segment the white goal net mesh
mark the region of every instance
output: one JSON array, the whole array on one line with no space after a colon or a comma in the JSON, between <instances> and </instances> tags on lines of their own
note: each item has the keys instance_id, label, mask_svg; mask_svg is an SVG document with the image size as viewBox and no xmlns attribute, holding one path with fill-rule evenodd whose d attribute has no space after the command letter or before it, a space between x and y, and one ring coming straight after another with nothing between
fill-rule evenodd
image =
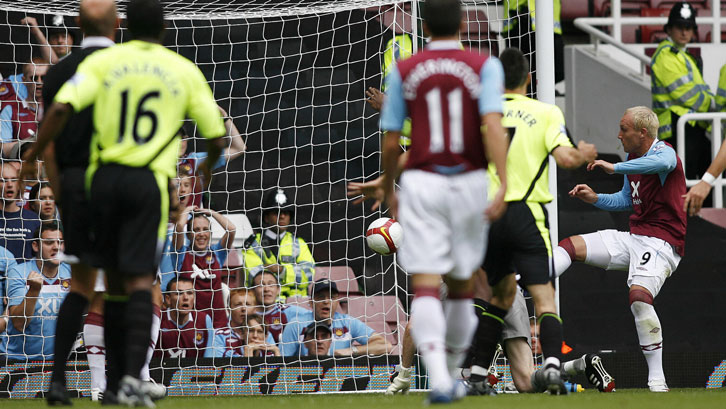
<instances>
[{"instance_id":1,"label":"white goal net mesh","mask_svg":"<svg viewBox=\"0 0 726 409\"><path fill-rule=\"evenodd\" d=\"M189 146L179 162L180 191L186 190L191 204L220 213L211 215L211 247L222 250L212 253L189 242L179 250L167 247L172 260L163 271L162 330L151 365L151 377L166 384L170 395L211 394L237 394L385 390L400 355L410 299L406 273L396 267L393 256L379 256L366 247L364 234L369 223L386 214L370 210L371 203L353 205L346 195L346 183L374 179L380 172L380 136L377 111L366 103L365 89L381 87L387 67L425 45L419 2L385 0L251 0L247 1L181 0L164 2L168 21L164 45L195 62L206 76L218 103L228 117L227 157L214 172L209 191L202 191L192 176L205 148L191 123L184 126ZM64 52L55 43L58 37L71 38L76 50L82 37L74 20L79 2L64 0L0 0L0 92L15 90L15 103L35 102L31 90L43 80L40 75L22 75L26 63L32 68L45 63L37 59ZM0 357L11 359L0 363L0 396L34 397L48 385L53 338L52 331L19 331L12 313L27 293L24 275L7 265L14 255L18 264L37 261L30 250L24 254L5 253L6 271L0 271L3 293L2 310L8 324L1 336ZM466 24L460 39L465 46L496 56L507 43L507 21L530 19L519 11L506 18L506 1L463 1ZM265 197L280 198L292 215L288 229L296 238L256 236L269 222L262 214L269 207ZM23 319L53 321L67 289L68 281L62 276L40 301L33 314ZM332 309L345 316L335 320L328 338L318 337L319 327L308 337L309 320L297 325L293 336L286 337L284 329L300 315L313 320L317 314L329 314ZM69 387L88 397L92 378L85 361L86 348L81 344L70 360L78 371L69 373ZM340 294L336 303L313 313L309 296L313 282L326 278L335 283ZM21 248L32 249L32 231L19 238L10 231L15 220L3 217L3 241L20 240ZM179 275L192 279L196 300L184 302L179 280L169 292L168 282ZM44 218L57 218L55 209L43 217L44 196L25 191L25 204ZM13 142L13 131L23 119L2 116L3 142ZM274 272L281 286L268 283L265 274L255 281L252 276L262 270ZM224 244L226 222L236 227L234 240ZM425 377L415 377L413 387L425 387ZM129 40L126 29L119 30L117 41ZM215 315L209 329L201 314ZM119 11L123 17L127 1L119 1ZM262 325L257 325L251 315L262 315ZM265 332L259 341L253 331L260 329ZM11 151L2 160L15 163ZM267 290L289 296L277 298Z\"/></svg>"}]
</instances>

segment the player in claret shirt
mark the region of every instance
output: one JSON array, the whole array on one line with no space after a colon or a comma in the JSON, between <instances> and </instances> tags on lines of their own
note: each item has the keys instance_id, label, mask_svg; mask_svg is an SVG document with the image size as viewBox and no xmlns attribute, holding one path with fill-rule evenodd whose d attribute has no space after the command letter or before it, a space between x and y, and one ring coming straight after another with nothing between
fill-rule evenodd
<instances>
[{"instance_id":1,"label":"player in claret shirt","mask_svg":"<svg viewBox=\"0 0 726 409\"><path fill-rule=\"evenodd\" d=\"M425 50L399 62L386 79L386 95L381 114L381 129L386 132L383 146L384 192L392 216L398 218L408 236L417 239L405 241L399 251L399 262L411 275L415 297L411 305L412 334L429 372L432 403L447 403L461 398L465 393L463 386L454 382L451 373L462 362L476 328L476 318L471 303L473 290L472 273L482 262L488 226L484 213L492 220L499 218L505 209L507 143L501 121L502 115L503 70L499 60L461 49L459 39L462 9L459 0L427 0L423 8L424 28L432 39ZM400 205L394 189L394 179L400 154L399 139L407 115L411 120L411 150L400 180ZM487 209L487 159L493 160L503 183ZM444 274L449 285L449 298L444 309L439 298L439 285Z\"/></svg>"},{"instance_id":2,"label":"player in claret shirt","mask_svg":"<svg viewBox=\"0 0 726 409\"><path fill-rule=\"evenodd\" d=\"M662 366L662 350L663 338L661 325L653 304L666 279L675 271L684 253L686 229L686 215L683 204L683 197L686 193L685 177L682 165L673 148L667 143L657 139L659 122L657 116L647 107L639 106L627 109L620 122L620 131L618 135L628 156L626 161L614 164L599 159L588 165L588 170L599 168L610 174L616 173L624 175L624 184L621 191L611 194L595 193L588 185L578 184L570 191L570 195L604 210L615 211L633 210L630 219L630 232L604 230L582 235L572 236L561 241L554 255L556 273L560 276L575 260L610 270L628 271L629 299L641 347L649 367L648 386L652 392L667 392L668 388Z\"/></svg>"}]
</instances>

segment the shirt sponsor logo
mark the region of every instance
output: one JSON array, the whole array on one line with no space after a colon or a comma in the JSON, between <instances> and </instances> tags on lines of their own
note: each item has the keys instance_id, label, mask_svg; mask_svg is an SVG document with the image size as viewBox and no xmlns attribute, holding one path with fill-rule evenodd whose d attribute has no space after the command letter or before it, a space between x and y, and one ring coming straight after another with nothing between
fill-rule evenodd
<instances>
[{"instance_id":1,"label":"shirt sponsor logo","mask_svg":"<svg viewBox=\"0 0 726 409\"><path fill-rule=\"evenodd\" d=\"M631 184L632 192L631 194L632 198L633 205L638 205L642 204L642 201L639 196L639 187L641 182L639 181L635 182L631 181L630 184Z\"/></svg>"}]
</instances>

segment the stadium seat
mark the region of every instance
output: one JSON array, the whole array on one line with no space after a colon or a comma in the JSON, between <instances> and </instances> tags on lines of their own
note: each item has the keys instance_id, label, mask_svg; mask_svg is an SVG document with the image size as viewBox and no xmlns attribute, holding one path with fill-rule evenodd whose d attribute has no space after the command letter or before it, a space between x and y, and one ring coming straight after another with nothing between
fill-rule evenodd
<instances>
[{"instance_id":1,"label":"stadium seat","mask_svg":"<svg viewBox=\"0 0 726 409\"><path fill-rule=\"evenodd\" d=\"M373 320L365 323L376 333L384 334L385 339L394 346L398 344L398 338L394 331L392 330L390 325L384 321Z\"/></svg>"},{"instance_id":2,"label":"stadium seat","mask_svg":"<svg viewBox=\"0 0 726 409\"><path fill-rule=\"evenodd\" d=\"M625 0L621 2L621 15L626 16L635 16L639 15L639 10L645 7L650 7L650 0ZM612 8L611 0L594 0L593 5L593 16L598 17L608 17L612 15L611 6Z\"/></svg>"},{"instance_id":3,"label":"stadium seat","mask_svg":"<svg viewBox=\"0 0 726 409\"><path fill-rule=\"evenodd\" d=\"M674 4L684 0L650 0L650 8L667 8L670 12L670 10ZM708 8L708 0L687 0L694 8L699 9Z\"/></svg>"},{"instance_id":4,"label":"stadium seat","mask_svg":"<svg viewBox=\"0 0 726 409\"><path fill-rule=\"evenodd\" d=\"M335 266L323 267L319 266L315 268L315 281L326 278L336 283L342 297L348 297L353 294L360 294L360 291L357 280L351 267L345 266Z\"/></svg>"},{"instance_id":5,"label":"stadium seat","mask_svg":"<svg viewBox=\"0 0 726 409\"><path fill-rule=\"evenodd\" d=\"M253 232L250 221L244 213L231 213L223 215L235 225L236 229L234 244L237 249L243 246L244 242ZM212 238L213 242L218 241L224 235L225 231L213 218L211 218Z\"/></svg>"},{"instance_id":6,"label":"stadium seat","mask_svg":"<svg viewBox=\"0 0 726 409\"><path fill-rule=\"evenodd\" d=\"M397 337L398 332L402 333L406 325L408 318L398 298L394 296L371 296L367 297L358 297L349 299L349 315L357 318L365 322L385 321L391 327L393 336Z\"/></svg>"},{"instance_id":7,"label":"stadium seat","mask_svg":"<svg viewBox=\"0 0 726 409\"><path fill-rule=\"evenodd\" d=\"M643 43L658 43L663 40L667 36L663 29L663 25L641 25L639 28L638 42ZM670 9L666 8L643 8L640 14L643 17L668 17Z\"/></svg>"}]
</instances>

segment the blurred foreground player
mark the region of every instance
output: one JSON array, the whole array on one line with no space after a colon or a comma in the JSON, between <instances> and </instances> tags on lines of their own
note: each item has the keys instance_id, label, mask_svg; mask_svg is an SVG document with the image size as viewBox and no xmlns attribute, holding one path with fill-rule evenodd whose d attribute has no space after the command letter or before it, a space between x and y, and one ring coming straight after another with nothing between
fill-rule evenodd
<instances>
[{"instance_id":1,"label":"blurred foreground player","mask_svg":"<svg viewBox=\"0 0 726 409\"><path fill-rule=\"evenodd\" d=\"M550 153L559 167L573 169L594 160L597 155L594 145L581 141L575 149L566 133L563 113L557 107L526 97L526 90L531 81L529 65L521 50L510 48L502 52L501 59L504 68L506 89L502 124L508 129L511 142L507 156L507 191L505 199L508 205L505 215L491 225L484 264L493 295L487 307L480 306L478 317L479 323L475 336L476 349L472 350L474 364L470 381L474 393L486 393L486 371L493 358L502 334L505 316L512 307L518 290L514 271L521 275L520 284L532 295L537 315L544 358L543 370L532 379L532 389L557 394L566 392L561 377L562 320L557 313L551 264L552 248L545 204L553 200L549 190L548 167ZM496 187L503 171L493 169L490 164L492 187Z\"/></svg>"},{"instance_id":2,"label":"blurred foreground player","mask_svg":"<svg viewBox=\"0 0 726 409\"><path fill-rule=\"evenodd\" d=\"M502 187L487 209L487 157L491 158L503 173L506 166L506 139L501 123L503 80L502 68L498 60L461 50L458 35L461 24L461 6L459 0L428 0L424 8L424 28L433 38L424 51L400 62L386 78L386 94L381 117L381 127L386 132L383 149L384 189L391 214L398 218L407 234L421 239L405 241L399 252L401 264L411 274L415 296L412 306L413 336L427 366L432 390L427 400L432 403L448 403L462 398L466 391L462 384L455 383L452 374L464 358L476 325L472 302L472 273L481 263L488 225L484 213L491 219L497 219L505 209L503 201L506 188L506 174L502 178ZM399 136L407 115L412 121L412 147L401 180L400 212L393 184L400 152ZM444 309L439 298L439 288L442 274L449 284L449 298Z\"/></svg>"},{"instance_id":3,"label":"blurred foreground player","mask_svg":"<svg viewBox=\"0 0 726 409\"><path fill-rule=\"evenodd\" d=\"M676 269L684 254L686 229L686 214L682 201L686 191L685 176L681 162L670 145L657 139L659 122L655 113L646 107L639 106L627 109L620 122L619 137L628 156L626 161L614 164L599 159L588 165L588 170L600 168L609 174L624 174L624 185L620 192L609 194L595 193L588 185L578 184L570 191L570 195L604 210L615 211L633 210L630 216L630 232L603 230L587 234L569 237L561 241L555 252L555 267L557 275L562 274L575 260L610 270L628 271L629 299L641 348L645 356L649 368L648 385L652 392L668 392L662 365L663 334L660 321L652 303L660 291L665 281Z\"/></svg>"},{"instance_id":4,"label":"blurred foreground player","mask_svg":"<svg viewBox=\"0 0 726 409\"><path fill-rule=\"evenodd\" d=\"M83 322L83 315L88 307L90 299L94 298L94 283L96 279L96 270L90 266L91 262L92 246L90 235L89 210L85 189L85 172L88 166L90 141L93 130L93 107L88 107L74 115L55 140L49 133L43 133L24 158L23 179L35 178L37 174L35 159L42 154L49 179L61 209L61 217L65 232L65 261L71 265L71 288L59 311L55 337L55 357L49 390L46 397L49 404L70 404L66 388L65 371L68 356ZM115 45L113 39L119 23L114 0L84 0L80 2L78 22L85 36L80 49L50 68L45 78L43 90L43 103L48 108L62 85L74 75L79 64L95 51ZM94 304L100 307L89 309L89 317L100 316L102 307L97 295ZM105 372L101 372L101 379L92 380L92 388L105 385ZM88 353L92 376L94 371L95 349L90 349ZM87 348L95 343L86 343Z\"/></svg>"},{"instance_id":5,"label":"blurred foreground player","mask_svg":"<svg viewBox=\"0 0 726 409\"><path fill-rule=\"evenodd\" d=\"M120 404L153 407L146 385L138 381L145 358L152 321L151 289L166 231L170 199L170 180L176 176L176 163L179 146L178 129L185 116L194 119L203 137L215 139L209 145L208 162L200 166L209 182L209 163L215 163L221 152L225 129L211 91L202 73L189 61L166 49L160 44L164 29L163 9L158 0L132 0L127 6L127 23L133 41L96 52L79 65L77 73L61 88L47 114L41 133L57 134L73 112L94 104L94 133L90 153L91 161L87 174L87 187L90 191L91 218L96 224L95 257L108 274L108 295L105 305L105 339L110 371L105 399L114 394Z\"/></svg>"}]
</instances>

